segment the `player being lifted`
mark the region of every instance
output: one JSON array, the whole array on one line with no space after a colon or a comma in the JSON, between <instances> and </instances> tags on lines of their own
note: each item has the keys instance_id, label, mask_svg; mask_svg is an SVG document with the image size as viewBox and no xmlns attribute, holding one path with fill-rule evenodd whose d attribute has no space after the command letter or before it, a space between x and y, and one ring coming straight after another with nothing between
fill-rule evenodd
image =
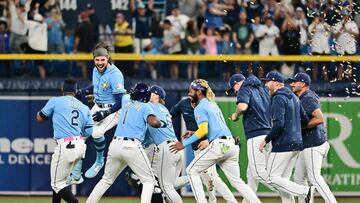
<instances>
[{"instance_id":1,"label":"player being lifted","mask_svg":"<svg viewBox=\"0 0 360 203\"><path fill-rule=\"evenodd\" d=\"M51 98L47 103L37 114L36 118L37 122L42 123L51 117L53 122L54 138L57 144L52 157L50 171L51 185L53 192L52 203L60 203L62 199L70 203L77 203L79 202L74 196L71 191L70 184L66 181L75 163L85 157L86 146L84 142L84 136L86 137L90 136L92 132L93 120L92 120L89 108L74 97L76 93L77 87L76 82L72 80L65 80L62 88L63 96Z\"/></svg>"},{"instance_id":2,"label":"player being lifted","mask_svg":"<svg viewBox=\"0 0 360 203\"><path fill-rule=\"evenodd\" d=\"M162 128L167 126L166 122L158 119L155 115L153 110L148 102L151 94L150 89L146 84L138 83L130 91L131 100L123 104L123 107L120 111L120 120L117 126L114 137L109 147L105 170L103 177L97 184L91 193L87 200L87 203L94 203L99 201L102 196L113 183L119 174L124 170L126 166L129 166L130 168L140 180L143 186L141 196L141 203L150 203L155 183L155 178L151 168L149 160L141 143L144 141L147 124L156 128Z\"/></svg>"},{"instance_id":3,"label":"player being lifted","mask_svg":"<svg viewBox=\"0 0 360 203\"><path fill-rule=\"evenodd\" d=\"M206 149L200 152L198 156L196 156L187 168L187 173L190 179L190 183L195 197L198 203L203 203L207 202L200 177L200 173L215 164L218 164L225 174L232 186L237 189L242 196L250 202L255 203L259 203L260 201L256 195L244 182L240 177L239 160L239 147L235 143L230 131L225 122L222 112L214 101L215 96L208 84L206 80L198 79L191 83L188 95L196 105L194 112L195 118L198 125L198 130L190 137L183 142L184 143L178 142L170 146L171 151L177 152L183 149L200 138L207 136L210 144Z\"/></svg>"},{"instance_id":4,"label":"player being lifted","mask_svg":"<svg viewBox=\"0 0 360 203\"><path fill-rule=\"evenodd\" d=\"M92 136L95 142L96 156L96 160L92 167L85 172L85 177L90 178L94 178L104 165L104 151L106 146L104 134L118 123L119 119L119 115L118 111L121 107L122 96L126 91L124 88L124 80L123 75L119 69L110 62L111 58L109 53L110 47L104 43L100 42L96 46L93 52L93 55L95 66L93 70L92 82L92 86L80 90L78 94L83 94L87 95L92 92L94 97L94 105L91 111L94 122L93 132ZM81 162L76 164L76 167L72 174L75 180L81 176Z\"/></svg>"}]
</instances>

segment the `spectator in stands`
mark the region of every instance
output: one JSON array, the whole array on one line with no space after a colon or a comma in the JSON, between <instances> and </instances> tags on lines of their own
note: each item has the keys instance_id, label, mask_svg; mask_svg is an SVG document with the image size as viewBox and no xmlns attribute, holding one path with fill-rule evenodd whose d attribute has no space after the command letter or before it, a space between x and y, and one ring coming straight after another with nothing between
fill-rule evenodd
<instances>
[{"instance_id":1,"label":"spectator in stands","mask_svg":"<svg viewBox=\"0 0 360 203\"><path fill-rule=\"evenodd\" d=\"M300 7L297 7L296 9L295 18L294 20L296 25L299 27L300 31L300 53L303 54L307 55L308 53L308 36L307 32L308 24L305 14L304 10Z\"/></svg>"},{"instance_id":2,"label":"spectator in stands","mask_svg":"<svg viewBox=\"0 0 360 203\"><path fill-rule=\"evenodd\" d=\"M48 48L48 40L47 23L46 23L44 18L41 14L37 13L36 13L32 16L30 16L30 19L26 21L26 24L29 30L28 35L28 44L26 52L28 53L37 54L45 54ZM44 61L42 60L36 60L35 63L37 66L41 79L45 79L46 77L46 71L44 65Z\"/></svg>"},{"instance_id":3,"label":"spectator in stands","mask_svg":"<svg viewBox=\"0 0 360 203\"><path fill-rule=\"evenodd\" d=\"M206 27L212 27L220 29L221 28L224 26L223 19L223 17L227 15L227 9L233 9L233 7L231 6L225 5L218 3L218 0L208 0L207 2L207 6L205 14L206 22Z\"/></svg>"},{"instance_id":4,"label":"spectator in stands","mask_svg":"<svg viewBox=\"0 0 360 203\"><path fill-rule=\"evenodd\" d=\"M1 21L0 19L0 54L6 54L10 53L10 36L8 30L8 26L6 21ZM4 68L6 72L5 75L6 77L10 77L11 75L11 69L10 64L8 60L0 60L0 72L1 70L1 73Z\"/></svg>"},{"instance_id":5,"label":"spectator in stands","mask_svg":"<svg viewBox=\"0 0 360 203\"><path fill-rule=\"evenodd\" d=\"M254 20L256 16L258 16L262 17L263 15L264 6L257 0L250 0L248 1L243 1L247 3L245 3L245 7L248 18L248 22L250 23Z\"/></svg>"},{"instance_id":6,"label":"spectator in stands","mask_svg":"<svg viewBox=\"0 0 360 203\"><path fill-rule=\"evenodd\" d=\"M134 24L135 30L134 29L135 36L134 44L135 52L136 53L141 53L142 41L145 40L151 40L151 29L150 29L153 12L154 0L149 0L147 8L146 8L145 4L140 1L137 6L137 9L135 10L133 14L135 25Z\"/></svg>"},{"instance_id":7,"label":"spectator in stands","mask_svg":"<svg viewBox=\"0 0 360 203\"><path fill-rule=\"evenodd\" d=\"M329 55L330 53L329 39L330 35L330 26L325 22L323 13L318 14L320 15L314 14L315 17L312 23L309 25L308 30L310 42L311 51L312 55ZM323 80L327 81L330 79L329 78L327 70L327 63L319 62L315 63L312 69L312 80L314 81L318 80L318 74L319 68L322 72Z\"/></svg>"},{"instance_id":8,"label":"spectator in stands","mask_svg":"<svg viewBox=\"0 0 360 203\"><path fill-rule=\"evenodd\" d=\"M205 27L205 25L204 23L201 29L200 42L200 43L205 52L206 55L216 55L218 54L217 49L217 42L221 41L221 37L219 31L215 30L215 28L211 27ZM207 76L212 77L216 77L216 73L215 69L216 63L212 61L207 61L206 63L207 71L208 69Z\"/></svg>"},{"instance_id":9,"label":"spectator in stands","mask_svg":"<svg viewBox=\"0 0 360 203\"><path fill-rule=\"evenodd\" d=\"M25 27L25 22L27 17L26 14L29 10L30 8L30 4L28 0L25 5L25 6L21 4L15 5L15 1L11 0L10 2L9 0L9 7L11 15L11 24L10 29L11 33L10 40L10 46L12 53L23 53L24 51L22 47L23 47L23 45L27 43L27 37L26 35L28 30L26 26Z\"/></svg>"},{"instance_id":10,"label":"spectator in stands","mask_svg":"<svg viewBox=\"0 0 360 203\"><path fill-rule=\"evenodd\" d=\"M227 27L223 30L221 30L221 41L219 41L217 49L218 49L218 54L227 55L231 55L235 54L235 49L233 45L232 38L232 32L230 27ZM216 69L217 74L217 78L228 80L233 72L234 68L234 62L232 61L220 61L216 64L219 64L217 68Z\"/></svg>"},{"instance_id":11,"label":"spectator in stands","mask_svg":"<svg viewBox=\"0 0 360 203\"><path fill-rule=\"evenodd\" d=\"M296 22L289 16L287 16L287 17L284 21L281 27L281 36L283 48L283 54L286 55L299 55L300 53L300 29L298 25L296 25ZM286 61L281 68L281 73L286 77L292 77L295 71L295 67L294 62L290 61Z\"/></svg>"},{"instance_id":12,"label":"spectator in stands","mask_svg":"<svg viewBox=\"0 0 360 203\"><path fill-rule=\"evenodd\" d=\"M255 35L258 38L259 42L259 55L267 56L268 55L276 56L280 54L279 53L277 45L277 41L279 40L280 35L279 28L275 25L274 25L272 17L269 16L265 18L265 24L260 26ZM264 71L268 72L270 68L271 69L276 69L276 64L274 63L264 63L261 68L260 68L258 73L258 77L263 77L265 72Z\"/></svg>"},{"instance_id":13,"label":"spectator in stands","mask_svg":"<svg viewBox=\"0 0 360 203\"><path fill-rule=\"evenodd\" d=\"M227 6L229 9L226 10L227 14L223 19L224 24L226 24L230 26L231 28L237 21L238 23L239 15L239 14L242 9L238 3L237 0L225 0L224 2L224 6Z\"/></svg>"},{"instance_id":14,"label":"spectator in stands","mask_svg":"<svg viewBox=\"0 0 360 203\"><path fill-rule=\"evenodd\" d=\"M199 55L200 53L200 45L199 38L200 34L195 21L191 19L191 20L188 21L186 31L187 54L192 55ZM198 77L198 62L196 61L189 61L188 67L187 70L187 78L190 80L199 78Z\"/></svg>"},{"instance_id":15,"label":"spectator in stands","mask_svg":"<svg viewBox=\"0 0 360 203\"><path fill-rule=\"evenodd\" d=\"M205 11L205 5L203 0L179 0L179 1L178 5L181 12L182 13L190 18L195 19L200 16L203 16Z\"/></svg>"},{"instance_id":16,"label":"spectator in stands","mask_svg":"<svg viewBox=\"0 0 360 203\"><path fill-rule=\"evenodd\" d=\"M158 51L159 53L163 42L163 29L161 25L162 21L162 16L161 12L154 12L152 17L151 24L151 29L152 37L151 39L153 47L154 48Z\"/></svg>"},{"instance_id":17,"label":"spectator in stands","mask_svg":"<svg viewBox=\"0 0 360 203\"><path fill-rule=\"evenodd\" d=\"M85 11L81 12L79 16L80 22L76 28L75 30L74 37L74 53L90 53L96 43L93 39L92 34L94 30L95 29L93 24L89 21L89 17L88 12ZM88 72L87 61L79 61L78 64L80 66L83 78L86 79L88 78Z\"/></svg>"},{"instance_id":18,"label":"spectator in stands","mask_svg":"<svg viewBox=\"0 0 360 203\"><path fill-rule=\"evenodd\" d=\"M95 14L95 9L90 2L86 5L86 9L85 12L87 12L89 17L89 20L93 26L93 31L91 35L92 39L93 37L92 41L96 43L99 42L100 35L99 28L100 22L98 18Z\"/></svg>"},{"instance_id":19,"label":"spectator in stands","mask_svg":"<svg viewBox=\"0 0 360 203\"><path fill-rule=\"evenodd\" d=\"M251 47L254 40L254 36L251 24L249 24L247 20L247 16L246 12L240 12L239 17L239 21L234 25L232 34L232 38L236 48L236 54L252 55L251 54Z\"/></svg>"},{"instance_id":20,"label":"spectator in stands","mask_svg":"<svg viewBox=\"0 0 360 203\"><path fill-rule=\"evenodd\" d=\"M259 40L256 38L254 32L255 34L262 25L261 22L261 17L259 16L255 16L253 20L253 23L250 24L251 26L254 37L254 41L253 41L251 49L252 54L258 54L259 52Z\"/></svg>"},{"instance_id":21,"label":"spectator in stands","mask_svg":"<svg viewBox=\"0 0 360 203\"><path fill-rule=\"evenodd\" d=\"M166 19L165 19L163 23L164 33L164 39L162 47L163 52L169 54L180 54L181 52L181 46L180 42L181 38L180 39L181 32L171 24L170 20ZM178 64L175 60L168 63L170 63L170 78L174 80L178 79L179 75L179 69Z\"/></svg>"},{"instance_id":22,"label":"spectator in stands","mask_svg":"<svg viewBox=\"0 0 360 203\"><path fill-rule=\"evenodd\" d=\"M335 25L333 29L334 34L337 41L336 47L336 51L338 55L355 55L357 45L356 38L359 34L359 30L356 24L353 20L351 20L349 11L345 8L341 11L342 16L342 20ZM353 69L356 69L355 68L351 62L345 62L347 63L342 63L337 66L337 78L338 80L342 80L343 78L352 79L353 77Z\"/></svg>"},{"instance_id":23,"label":"spectator in stands","mask_svg":"<svg viewBox=\"0 0 360 203\"><path fill-rule=\"evenodd\" d=\"M131 25L126 21L125 17L122 13L118 13L116 16L116 22L114 27L115 41L115 53L133 53L133 33ZM116 61L116 66L121 70L123 74L129 77L130 77L134 76L134 70L133 63L130 61L122 61L118 60L120 61Z\"/></svg>"},{"instance_id":24,"label":"spectator in stands","mask_svg":"<svg viewBox=\"0 0 360 203\"><path fill-rule=\"evenodd\" d=\"M47 18L48 32L48 52L51 53L55 53L59 54L64 53L63 28L64 29L65 28L65 24L62 18L62 16L61 11L56 9L57 8L53 8L50 13L50 17Z\"/></svg>"},{"instance_id":25,"label":"spectator in stands","mask_svg":"<svg viewBox=\"0 0 360 203\"><path fill-rule=\"evenodd\" d=\"M181 13L179 8L178 7L174 7L171 11L171 15L167 16L166 19L168 19L171 23L173 27L180 31L181 43L182 48L181 46L183 52L186 52L185 33L187 24L190 18L187 16Z\"/></svg>"}]
</instances>

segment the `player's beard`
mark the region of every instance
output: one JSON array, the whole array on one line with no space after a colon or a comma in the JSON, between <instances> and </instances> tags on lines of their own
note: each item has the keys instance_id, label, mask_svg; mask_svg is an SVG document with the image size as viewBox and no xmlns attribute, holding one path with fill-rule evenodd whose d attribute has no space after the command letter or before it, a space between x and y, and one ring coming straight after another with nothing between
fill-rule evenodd
<instances>
[{"instance_id":1,"label":"player's beard","mask_svg":"<svg viewBox=\"0 0 360 203\"><path fill-rule=\"evenodd\" d=\"M195 106L198 102L198 100L199 100L197 95L196 94L192 96L190 96L191 103L195 104Z\"/></svg>"},{"instance_id":2,"label":"player's beard","mask_svg":"<svg viewBox=\"0 0 360 203\"><path fill-rule=\"evenodd\" d=\"M105 71L107 67L108 63L104 64L99 65L101 64L96 64L96 67L99 73L101 73L105 72Z\"/></svg>"}]
</instances>

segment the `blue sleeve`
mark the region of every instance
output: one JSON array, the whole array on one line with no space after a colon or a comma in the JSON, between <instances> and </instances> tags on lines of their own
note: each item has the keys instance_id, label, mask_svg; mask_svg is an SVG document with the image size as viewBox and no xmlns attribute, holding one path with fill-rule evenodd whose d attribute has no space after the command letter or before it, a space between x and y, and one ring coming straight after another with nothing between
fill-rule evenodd
<instances>
[{"instance_id":1,"label":"blue sleeve","mask_svg":"<svg viewBox=\"0 0 360 203\"><path fill-rule=\"evenodd\" d=\"M198 125L202 123L210 121L209 120L208 115L205 109L203 108L205 107L200 106L202 107L195 108L194 113L195 118L196 122Z\"/></svg>"},{"instance_id":2,"label":"blue sleeve","mask_svg":"<svg viewBox=\"0 0 360 203\"><path fill-rule=\"evenodd\" d=\"M246 88L240 88L239 92L237 94L237 103L236 101L237 105L239 103L244 103L249 104L250 98L250 93L249 89L245 87Z\"/></svg>"},{"instance_id":3,"label":"blue sleeve","mask_svg":"<svg viewBox=\"0 0 360 203\"><path fill-rule=\"evenodd\" d=\"M285 102L281 96L275 96L273 99L271 107L271 116L273 125L268 135L267 135L265 139L266 143L268 143L276 137L281 131L284 127L285 123Z\"/></svg>"},{"instance_id":4,"label":"blue sleeve","mask_svg":"<svg viewBox=\"0 0 360 203\"><path fill-rule=\"evenodd\" d=\"M305 111L306 111L307 115L312 115L313 111L314 111L319 108L320 108L320 102L315 98L309 97L305 97L301 100L301 104Z\"/></svg>"},{"instance_id":5,"label":"blue sleeve","mask_svg":"<svg viewBox=\"0 0 360 203\"><path fill-rule=\"evenodd\" d=\"M94 124L91 114L90 109L88 109L86 121L84 128L84 135L85 137L89 137L92 134L93 130L93 124Z\"/></svg>"},{"instance_id":6,"label":"blue sleeve","mask_svg":"<svg viewBox=\"0 0 360 203\"><path fill-rule=\"evenodd\" d=\"M121 110L122 104L122 98L124 94L122 93L118 93L120 94L115 94L113 95L115 99L116 102L115 103L110 109L110 112L113 113L119 110L120 108Z\"/></svg>"},{"instance_id":7,"label":"blue sleeve","mask_svg":"<svg viewBox=\"0 0 360 203\"><path fill-rule=\"evenodd\" d=\"M185 147L197 141L198 140L200 139L194 134L193 135L184 141L183 142L184 147Z\"/></svg>"},{"instance_id":8,"label":"blue sleeve","mask_svg":"<svg viewBox=\"0 0 360 203\"><path fill-rule=\"evenodd\" d=\"M49 100L46 104L41 110L41 114L42 112L45 116L50 117L51 117L54 111L55 105L56 107L56 102L55 98L53 98Z\"/></svg>"},{"instance_id":9,"label":"blue sleeve","mask_svg":"<svg viewBox=\"0 0 360 203\"><path fill-rule=\"evenodd\" d=\"M113 76L111 78L111 82L112 94L115 94L126 93L125 89L124 88L124 80L123 76L121 72L115 72Z\"/></svg>"},{"instance_id":10,"label":"blue sleeve","mask_svg":"<svg viewBox=\"0 0 360 203\"><path fill-rule=\"evenodd\" d=\"M147 121L148 116L153 115L155 115L155 113L151 106L149 105L151 104L145 103L142 108L143 114L143 118L146 123Z\"/></svg>"}]
</instances>

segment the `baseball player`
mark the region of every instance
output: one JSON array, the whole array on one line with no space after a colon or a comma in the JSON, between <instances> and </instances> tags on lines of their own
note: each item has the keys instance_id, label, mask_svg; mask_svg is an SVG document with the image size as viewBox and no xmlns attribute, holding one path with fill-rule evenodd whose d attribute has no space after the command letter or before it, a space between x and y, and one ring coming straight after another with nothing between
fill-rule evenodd
<instances>
[{"instance_id":1,"label":"baseball player","mask_svg":"<svg viewBox=\"0 0 360 203\"><path fill-rule=\"evenodd\" d=\"M217 203L216 194L216 190L228 203L233 203L237 202L237 201L232 193L226 185L219 176L216 169L216 164L207 169L203 171L200 175L203 183L210 183L208 184L203 184L207 187L209 199L209 203ZM194 108L195 104L191 102L191 98L186 98L181 100L175 105L171 108L170 113L172 116L174 118L182 114L185 122L186 128L188 131L187 133L191 135L198 129L194 114ZM194 151L194 155L196 156L210 144L207 139L206 136L191 144Z\"/></svg>"},{"instance_id":2,"label":"baseball player","mask_svg":"<svg viewBox=\"0 0 360 203\"><path fill-rule=\"evenodd\" d=\"M155 180L149 161L145 153L141 143L143 142L148 124L153 127L158 128L167 126L165 121L160 120L155 116L150 104L146 103L150 100L150 89L145 83L138 83L131 89L130 94L131 100L128 102L121 108L119 121L115 133L114 138L110 144L104 174L102 178L92 191L86 202L91 203L98 202L102 196L113 183L119 174L123 171L126 166L129 166L134 173L139 177L143 185L141 196L141 203L150 203L154 188Z\"/></svg>"},{"instance_id":3,"label":"baseball player","mask_svg":"<svg viewBox=\"0 0 360 203\"><path fill-rule=\"evenodd\" d=\"M279 191L283 203L294 202L293 196L304 196L307 203L312 199L312 193L313 187L303 186L289 180L291 172L294 166L298 152L302 149L301 124L307 122L307 117L300 105L299 99L288 88L284 87L284 78L278 71L270 71L264 79L266 87L269 89L271 97L271 117L273 126L263 141L259 144L259 149L262 153L267 143L271 142L272 148L268 159L267 166L268 177L267 182L269 185Z\"/></svg>"},{"instance_id":4,"label":"baseball player","mask_svg":"<svg viewBox=\"0 0 360 203\"><path fill-rule=\"evenodd\" d=\"M266 185L267 174L266 167L266 161L269 153L261 153L258 149L259 145L270 131L271 127L270 114L269 109L270 103L270 99L268 91L257 77L251 74L246 78L241 74L235 74L230 77L229 84L230 88L227 92L227 94L233 91L237 94L237 107L235 112L231 116L231 121L237 121L240 115L243 115L243 122L245 133L247 140L247 146L248 166L247 171L248 185L255 193L258 187L258 183L260 182Z\"/></svg>"},{"instance_id":5,"label":"baseball player","mask_svg":"<svg viewBox=\"0 0 360 203\"><path fill-rule=\"evenodd\" d=\"M183 185L189 182L187 176L179 177L182 167L182 153L171 153L169 150L169 145L178 141L174 131L170 114L166 107L164 106L165 102L166 92L162 87L157 85L153 85L150 90L151 92L150 104L156 115L160 120L164 120L167 124L167 128L154 128L149 125L149 135L152 139L158 148L156 169L157 175L159 181L160 187L167 198L169 202L178 203L182 203L182 199L175 189L176 182L182 182L181 184Z\"/></svg>"},{"instance_id":6,"label":"baseball player","mask_svg":"<svg viewBox=\"0 0 360 203\"><path fill-rule=\"evenodd\" d=\"M241 195L250 202L254 203L261 202L256 195L240 178L240 171L238 163L239 159L239 147L235 143L230 131L225 122L222 112L214 101L214 94L206 81L202 79L197 79L191 83L188 95L191 99L192 102L196 104L194 111L195 118L198 125L198 130L190 137L181 143L182 142L177 142L170 147L171 151L177 152L183 149L200 138L207 136L210 144L207 148L199 153L186 169L195 198L197 202L202 203L207 202L200 178L200 173L215 164L218 164L224 172L232 186L236 188Z\"/></svg>"},{"instance_id":7,"label":"baseball player","mask_svg":"<svg viewBox=\"0 0 360 203\"><path fill-rule=\"evenodd\" d=\"M118 123L119 119L119 115L118 111L121 107L122 96L126 92L124 88L124 80L123 75L119 69L110 62L110 56L109 47L103 43L98 43L93 52L93 55L95 66L93 70L92 82L92 86L80 90L79 94L89 94L92 90L95 104L91 110L94 122L94 127L92 136L95 142L96 154L96 160L92 167L85 172L85 177L90 178L94 178L104 165L104 152L106 144L104 134ZM73 175L77 172L74 170ZM75 170L80 172L81 170ZM75 175L79 177L79 174Z\"/></svg>"},{"instance_id":8,"label":"baseball player","mask_svg":"<svg viewBox=\"0 0 360 203\"><path fill-rule=\"evenodd\" d=\"M77 85L75 81L71 80L65 80L62 88L63 96L51 98L47 103L37 114L36 118L37 122L42 123L46 121L47 119L52 118L54 134L54 138L57 144L52 157L50 170L51 182L51 186L53 190L52 203L60 203L62 199L70 203L75 203L79 202L72 193L71 189L67 183L67 179L76 161L85 157L86 146L84 142L84 137L90 136L92 132L93 122L90 112L90 109L74 97L76 95Z\"/></svg>"},{"instance_id":9,"label":"baseball player","mask_svg":"<svg viewBox=\"0 0 360 203\"><path fill-rule=\"evenodd\" d=\"M290 86L292 87L292 91L299 97L301 104L310 119L308 125L302 128L303 149L299 154L296 164L294 176L294 181L300 184L306 184L306 178L314 186L327 203L335 203L337 202L321 174L322 159L326 158L329 147L324 127L324 118L320 106L319 96L314 92L310 90L311 78L305 73L297 73L294 77L289 79L291 81ZM304 202L303 198L299 198L299 202Z\"/></svg>"}]
</instances>

